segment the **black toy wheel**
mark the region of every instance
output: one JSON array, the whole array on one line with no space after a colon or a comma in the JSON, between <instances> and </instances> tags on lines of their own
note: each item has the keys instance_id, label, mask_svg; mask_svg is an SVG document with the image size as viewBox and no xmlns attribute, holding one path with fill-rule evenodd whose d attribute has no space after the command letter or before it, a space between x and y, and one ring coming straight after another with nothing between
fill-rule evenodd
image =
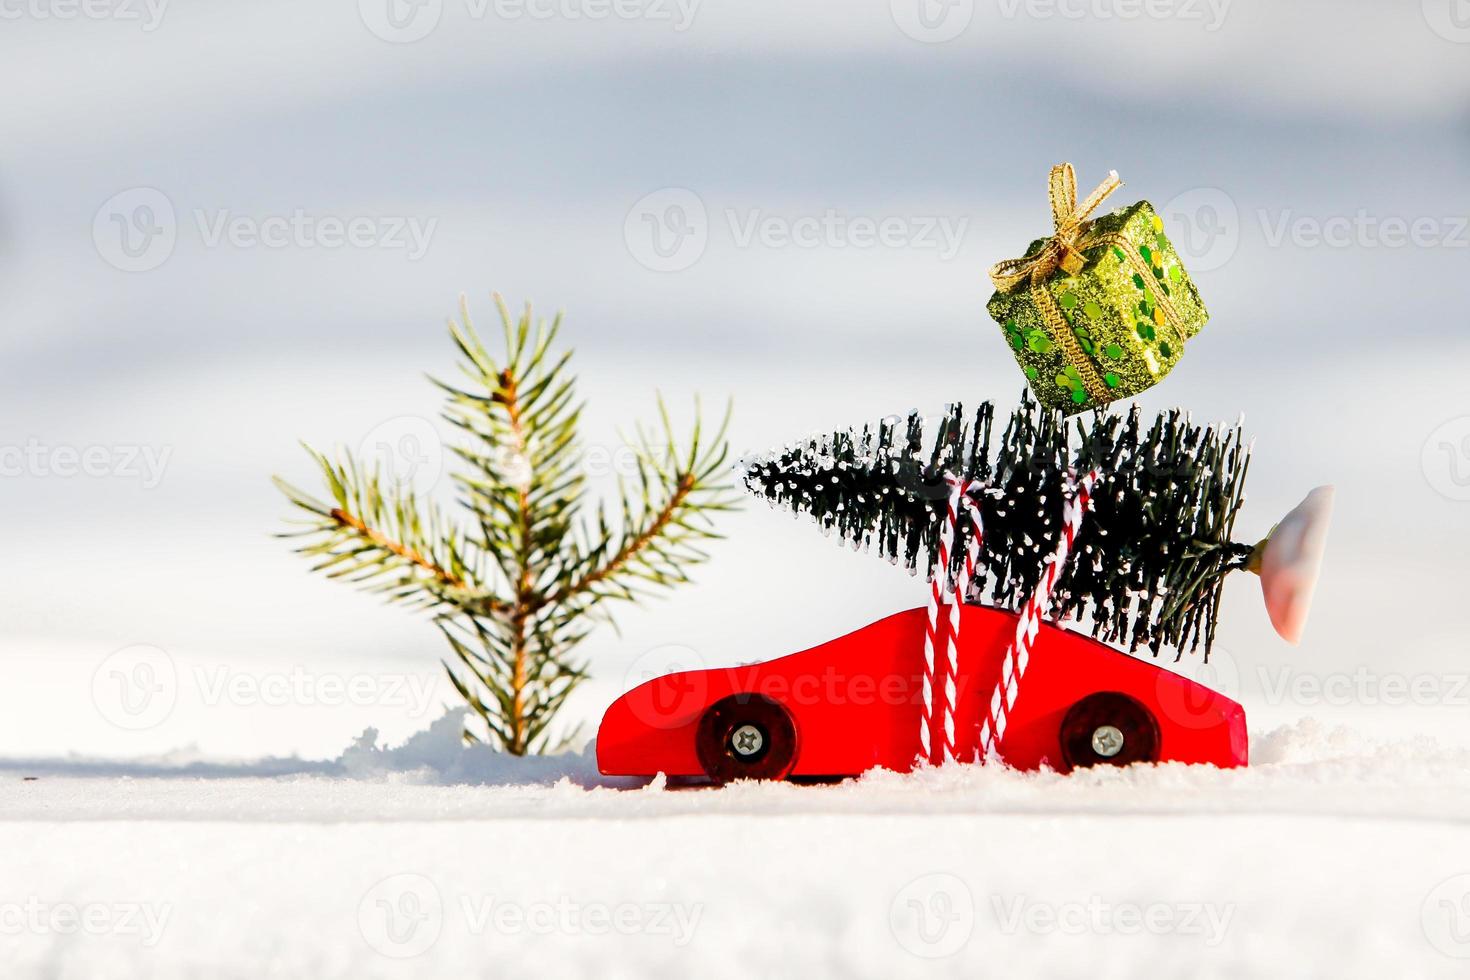
<instances>
[{"instance_id":1,"label":"black toy wheel","mask_svg":"<svg viewBox=\"0 0 1470 980\"><path fill-rule=\"evenodd\" d=\"M759 694L735 694L727 697L710 706L701 717L696 734L696 751L702 767L711 779L720 783L738 779L783 779L790 771L796 759L796 731L789 714L778 702Z\"/></svg>"},{"instance_id":2,"label":"black toy wheel","mask_svg":"<svg viewBox=\"0 0 1470 980\"><path fill-rule=\"evenodd\" d=\"M1061 747L1068 769L1101 765L1125 766L1136 763L1157 761L1160 739L1158 725L1153 715L1143 704L1124 694L1113 692L1099 692L1080 699L1066 714L1060 728Z\"/></svg>"}]
</instances>

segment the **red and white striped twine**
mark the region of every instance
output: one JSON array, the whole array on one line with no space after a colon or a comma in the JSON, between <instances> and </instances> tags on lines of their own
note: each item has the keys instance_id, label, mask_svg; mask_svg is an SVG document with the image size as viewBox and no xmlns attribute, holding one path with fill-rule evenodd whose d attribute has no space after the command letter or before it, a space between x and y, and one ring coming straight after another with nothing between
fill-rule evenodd
<instances>
[{"instance_id":1,"label":"red and white striped twine","mask_svg":"<svg viewBox=\"0 0 1470 980\"><path fill-rule=\"evenodd\" d=\"M1015 636L1004 657L1000 681L993 694L980 731L979 750L982 759L988 759L996 753L1004 735L1008 716L1015 703L1041 620L1050 604L1052 594L1065 566L1082 523L1098 473L1093 470L1077 481L1072 499L1064 506L1063 526L1056 550L1035 590L1023 607L1017 621Z\"/></svg>"},{"instance_id":2,"label":"red and white striped twine","mask_svg":"<svg viewBox=\"0 0 1470 980\"><path fill-rule=\"evenodd\" d=\"M945 523L940 534L937 559L932 572L924 650L925 664L922 686L920 741L922 757L925 762L953 762L955 755L955 732L954 709L957 700L958 650L962 605L969 589L982 545L983 529L980 508L970 492L980 487L979 483L947 474L945 478L950 489ZM972 528L963 565L950 600L947 625L940 622L940 610L949 577L950 557L956 542L959 509L963 503L970 517ZM937 760L932 747L931 731L935 712L934 702L936 647L944 649L947 656L945 676L939 711L943 721L943 743Z\"/></svg>"}]
</instances>

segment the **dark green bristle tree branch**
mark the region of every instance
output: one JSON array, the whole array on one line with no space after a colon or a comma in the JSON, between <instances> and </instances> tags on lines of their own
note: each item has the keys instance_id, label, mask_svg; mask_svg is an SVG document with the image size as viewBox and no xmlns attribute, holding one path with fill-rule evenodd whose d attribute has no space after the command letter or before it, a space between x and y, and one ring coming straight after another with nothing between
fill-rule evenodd
<instances>
[{"instance_id":1,"label":"dark green bristle tree branch","mask_svg":"<svg viewBox=\"0 0 1470 980\"><path fill-rule=\"evenodd\" d=\"M582 411L567 364L572 352L555 347L561 321L534 321L529 307L516 319L496 295L504 333L504 354L492 354L475 332L464 305L449 330L460 355L460 377L454 382L434 381L446 395L445 419L464 436L453 481L467 518L461 526L409 488L397 485L345 451L337 461L307 448L322 474L329 503L276 478L279 487L304 515L292 533L315 570L413 607L431 610L454 655L444 666L479 723L464 734L516 754L547 750L566 742L551 735L554 716L586 673L574 650L598 621L611 621L604 600L632 601L687 581L692 567L707 558L700 545L715 535L709 519L735 503L726 481L728 411L715 434L704 432L697 414L690 436L680 439L661 400L657 430L636 429L615 515L599 503L591 515L582 513L587 479L577 428Z\"/></svg>"},{"instance_id":2,"label":"dark green bristle tree branch","mask_svg":"<svg viewBox=\"0 0 1470 980\"><path fill-rule=\"evenodd\" d=\"M1230 540L1234 521L1242 502L1249 452L1239 428L1200 427L1176 410L1159 415L1146 426L1136 406L1126 415L1100 412L1070 421L1024 397L1000 431L988 401L969 417L958 404L930 425L918 414L810 440L741 464L747 489L776 505L815 518L823 530L915 572L921 559L929 572L946 512L947 473L982 482L986 488L979 498L986 535L970 599L1016 609L1031 595L1057 542L1067 475L1097 469L1102 475L1070 561L1053 597L1052 614L1079 618L1099 638L1157 652L1166 644L1181 652L1212 643L1223 576L1246 566L1252 547ZM957 572L971 528L962 520L951 573Z\"/></svg>"}]
</instances>

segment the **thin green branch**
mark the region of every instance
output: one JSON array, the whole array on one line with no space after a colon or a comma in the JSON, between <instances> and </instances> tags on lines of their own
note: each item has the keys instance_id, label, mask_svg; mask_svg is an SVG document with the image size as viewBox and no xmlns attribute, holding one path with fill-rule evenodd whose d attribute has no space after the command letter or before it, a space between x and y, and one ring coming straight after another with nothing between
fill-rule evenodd
<instances>
[{"instance_id":1,"label":"thin green branch","mask_svg":"<svg viewBox=\"0 0 1470 980\"><path fill-rule=\"evenodd\" d=\"M637 429L634 480L619 480L620 523L609 522L600 503L589 521L578 516L587 486L576 432L584 405L576 397L569 352L554 349L562 318L538 322L528 306L518 317L496 296L504 343L504 355L492 355L478 336L464 302L449 328L463 381L454 385L431 378L446 398L444 418L469 441L452 449L461 466L452 477L472 521L470 534L457 530L433 505L398 487L387 487L348 455L339 465L312 451L334 502L325 504L278 480L288 499L308 515L289 535L307 541L299 550L318 559L313 569L384 594L391 600L433 609L455 656L443 664L452 684L473 713L477 731L466 730L467 741L487 740L512 753L539 751L564 742L552 729L554 717L587 672L569 656L596 623L617 624L600 606L604 599L637 600L651 588L690 582L689 570L709 557L695 543L716 537L709 516L734 506L725 478L727 411L714 440L706 440L697 403L690 438L679 440L662 399L657 402L661 431L655 440Z\"/></svg>"}]
</instances>

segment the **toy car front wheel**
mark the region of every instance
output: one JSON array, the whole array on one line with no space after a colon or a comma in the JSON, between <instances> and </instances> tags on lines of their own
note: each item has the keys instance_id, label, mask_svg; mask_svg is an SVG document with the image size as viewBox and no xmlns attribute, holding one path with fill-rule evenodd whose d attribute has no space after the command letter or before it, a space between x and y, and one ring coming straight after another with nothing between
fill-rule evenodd
<instances>
[{"instance_id":1,"label":"toy car front wheel","mask_svg":"<svg viewBox=\"0 0 1470 980\"><path fill-rule=\"evenodd\" d=\"M701 717L696 734L696 751L702 767L711 779L721 783L737 779L783 779L791 772L796 756L796 730L788 712L776 701L758 694L735 694L727 697L710 706Z\"/></svg>"},{"instance_id":2,"label":"toy car front wheel","mask_svg":"<svg viewBox=\"0 0 1470 980\"><path fill-rule=\"evenodd\" d=\"M1099 692L1080 699L1066 714L1060 728L1061 747L1068 768L1087 767L1102 765L1124 766L1141 762L1154 762L1158 760L1160 737L1158 726L1153 714L1140 702L1124 694L1113 692Z\"/></svg>"}]
</instances>

